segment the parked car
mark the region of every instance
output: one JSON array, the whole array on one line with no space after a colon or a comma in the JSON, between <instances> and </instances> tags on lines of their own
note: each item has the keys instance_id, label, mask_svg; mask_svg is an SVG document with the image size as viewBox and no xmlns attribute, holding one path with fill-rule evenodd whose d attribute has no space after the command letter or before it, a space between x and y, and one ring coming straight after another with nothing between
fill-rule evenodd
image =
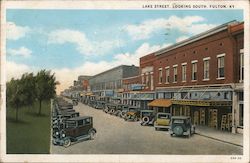
<instances>
[{"instance_id":1,"label":"parked car","mask_svg":"<svg viewBox=\"0 0 250 163\"><path fill-rule=\"evenodd\" d=\"M72 142L76 142L85 139L94 139L95 136L97 132L95 128L93 126L93 118L89 116L85 116L81 117L76 117L65 120L65 124L63 129L56 132L54 136L53 134L53 144L56 145L62 145L65 147L66 147L70 146Z\"/></svg>"},{"instance_id":2,"label":"parked car","mask_svg":"<svg viewBox=\"0 0 250 163\"><path fill-rule=\"evenodd\" d=\"M156 114L156 116L154 124L155 130L164 129L168 129L170 128L171 114L169 113L164 113L160 112Z\"/></svg>"},{"instance_id":3,"label":"parked car","mask_svg":"<svg viewBox=\"0 0 250 163\"><path fill-rule=\"evenodd\" d=\"M72 99L72 102L73 106L79 105L78 104L78 99Z\"/></svg>"},{"instance_id":4,"label":"parked car","mask_svg":"<svg viewBox=\"0 0 250 163\"><path fill-rule=\"evenodd\" d=\"M107 103L105 106L105 109L103 111L106 113L113 114L114 113L116 108L116 104L111 103Z\"/></svg>"},{"instance_id":5,"label":"parked car","mask_svg":"<svg viewBox=\"0 0 250 163\"><path fill-rule=\"evenodd\" d=\"M141 124L142 126L149 125L153 125L155 120L155 114L154 110L141 110L141 114L140 118L141 120Z\"/></svg>"},{"instance_id":6,"label":"parked car","mask_svg":"<svg viewBox=\"0 0 250 163\"><path fill-rule=\"evenodd\" d=\"M98 109L102 109L105 108L105 102L103 101L96 101L96 103L94 107L94 108Z\"/></svg>"},{"instance_id":7,"label":"parked car","mask_svg":"<svg viewBox=\"0 0 250 163\"><path fill-rule=\"evenodd\" d=\"M170 135L173 136L173 135L177 136L181 136L185 135L189 137L193 134L195 133L195 127L191 122L191 118L186 116L175 116L171 117L171 122Z\"/></svg>"},{"instance_id":8,"label":"parked car","mask_svg":"<svg viewBox=\"0 0 250 163\"><path fill-rule=\"evenodd\" d=\"M125 116L124 119L126 121L138 121L140 116L140 109L138 107L130 106L128 107L128 111L127 111Z\"/></svg>"}]
</instances>

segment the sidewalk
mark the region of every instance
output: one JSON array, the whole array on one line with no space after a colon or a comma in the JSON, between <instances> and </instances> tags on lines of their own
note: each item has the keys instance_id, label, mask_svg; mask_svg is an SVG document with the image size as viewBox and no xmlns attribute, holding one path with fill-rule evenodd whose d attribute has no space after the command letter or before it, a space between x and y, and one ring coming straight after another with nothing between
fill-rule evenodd
<instances>
[{"instance_id":1,"label":"sidewalk","mask_svg":"<svg viewBox=\"0 0 250 163\"><path fill-rule=\"evenodd\" d=\"M228 143L239 146L243 147L243 134L234 134L230 132L226 131L222 131L217 129L211 128L204 126L196 126L196 131L195 129L196 134L203 136L220 141Z\"/></svg>"}]
</instances>

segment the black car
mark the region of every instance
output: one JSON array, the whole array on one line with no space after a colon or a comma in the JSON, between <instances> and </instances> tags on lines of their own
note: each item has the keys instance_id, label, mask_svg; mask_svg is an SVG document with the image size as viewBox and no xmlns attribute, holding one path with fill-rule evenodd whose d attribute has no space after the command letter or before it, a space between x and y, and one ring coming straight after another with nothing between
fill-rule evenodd
<instances>
[{"instance_id":1,"label":"black car","mask_svg":"<svg viewBox=\"0 0 250 163\"><path fill-rule=\"evenodd\" d=\"M65 120L63 127L64 128L59 128L53 135L53 144L56 145L62 145L65 147L66 147L70 146L72 142L76 142L85 139L94 139L95 136L97 131L95 130L97 129L93 128L93 118L89 116L85 116L81 117L76 117Z\"/></svg>"},{"instance_id":2,"label":"black car","mask_svg":"<svg viewBox=\"0 0 250 163\"><path fill-rule=\"evenodd\" d=\"M172 116L171 118L170 135L173 136L173 135L178 136L184 136L182 135L190 137L191 135L195 133L195 127L191 122L191 118L186 116Z\"/></svg>"},{"instance_id":3,"label":"black car","mask_svg":"<svg viewBox=\"0 0 250 163\"><path fill-rule=\"evenodd\" d=\"M142 126L151 125L153 125L155 120L155 114L154 110L141 110L141 116L140 114L141 124Z\"/></svg>"}]
</instances>

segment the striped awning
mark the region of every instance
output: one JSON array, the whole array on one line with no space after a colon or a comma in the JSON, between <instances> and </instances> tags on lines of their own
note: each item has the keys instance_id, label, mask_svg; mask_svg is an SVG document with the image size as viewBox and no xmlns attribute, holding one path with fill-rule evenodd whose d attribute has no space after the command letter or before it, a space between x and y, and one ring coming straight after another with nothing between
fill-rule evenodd
<instances>
[{"instance_id":1,"label":"striped awning","mask_svg":"<svg viewBox=\"0 0 250 163\"><path fill-rule=\"evenodd\" d=\"M157 107L168 107L172 105L172 103L170 99L155 99L155 100L149 103L148 102L148 106Z\"/></svg>"}]
</instances>

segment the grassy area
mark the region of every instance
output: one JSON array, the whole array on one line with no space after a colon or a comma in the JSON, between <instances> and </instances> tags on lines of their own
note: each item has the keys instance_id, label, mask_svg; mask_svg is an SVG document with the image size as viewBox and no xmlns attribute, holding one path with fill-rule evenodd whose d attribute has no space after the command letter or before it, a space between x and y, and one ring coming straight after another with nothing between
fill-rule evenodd
<instances>
[{"instance_id":1,"label":"grassy area","mask_svg":"<svg viewBox=\"0 0 250 163\"><path fill-rule=\"evenodd\" d=\"M42 115L38 116L38 103L35 104L33 108L23 107L25 108L20 108L19 113L19 120L17 123L15 120L15 109L11 108L7 108L6 115L7 113L7 124L6 128L7 132L7 153L10 154L48 154L50 146L50 119L51 115L50 106L50 101L42 102Z\"/></svg>"}]
</instances>

